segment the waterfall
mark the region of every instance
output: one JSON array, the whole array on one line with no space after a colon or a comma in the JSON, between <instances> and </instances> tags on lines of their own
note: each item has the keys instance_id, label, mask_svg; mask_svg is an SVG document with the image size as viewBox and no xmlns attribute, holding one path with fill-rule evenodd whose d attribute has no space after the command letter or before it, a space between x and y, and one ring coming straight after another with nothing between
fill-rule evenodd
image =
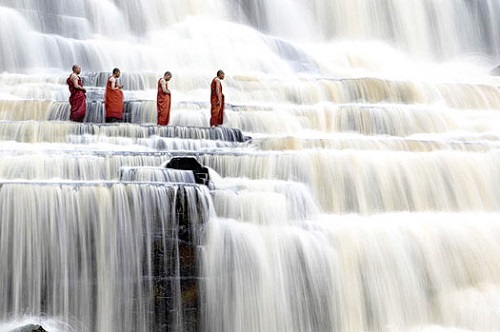
<instances>
[{"instance_id":1,"label":"waterfall","mask_svg":"<svg viewBox=\"0 0 500 332\"><path fill-rule=\"evenodd\" d=\"M163 182L186 183L196 183L194 176L193 171L170 169L166 168L154 167L125 167L121 169L121 179L125 181L138 181L145 182L143 181L154 182Z\"/></svg>"},{"instance_id":2,"label":"waterfall","mask_svg":"<svg viewBox=\"0 0 500 332\"><path fill-rule=\"evenodd\" d=\"M40 3L36 1L22 1L2 0L0 4L1 38L2 43L0 71L18 71L33 68L69 68L76 61L89 70L110 70L117 64L129 71L159 70L166 61L174 68L187 67L204 70L214 65L241 71L270 71L276 73L290 73L290 63L301 53L301 60L309 63L301 68L315 68L314 62L325 68L329 62L320 63L325 51L331 57L343 53L352 60L359 55L355 45L346 45L340 52L326 48L316 52L316 47L308 47L307 41L326 43L347 40L369 42L374 40L392 44L413 54L433 58L451 58L468 53L484 53L498 61L500 44L499 20L500 6L496 0L467 1L463 0L448 0L437 2L414 0L369 1L363 0L334 2L322 0L307 1L303 0L266 2L225 1L215 0L172 1L167 4L158 0L143 1L139 4L135 1L88 1L72 4L62 2ZM370 56L362 56L369 62Z\"/></svg>"},{"instance_id":3,"label":"waterfall","mask_svg":"<svg viewBox=\"0 0 500 332\"><path fill-rule=\"evenodd\" d=\"M149 331L158 327L158 321L170 322L173 330L182 331L188 323L179 309L181 286L186 287L185 282L175 276L179 269L186 269L187 261L182 255L182 245L179 235L181 227L197 228L211 213L209 194L204 188L156 185L103 183L99 184L73 183L28 183L2 184L0 191L1 201L0 254L2 265L10 268L2 269L0 290L2 319L13 317L48 315L73 324L71 330L92 330L96 331L131 330ZM198 243L198 231L194 231L194 246ZM182 210L191 211L183 216ZM188 224L183 220L189 216Z\"/></svg>"},{"instance_id":4,"label":"waterfall","mask_svg":"<svg viewBox=\"0 0 500 332\"><path fill-rule=\"evenodd\" d=\"M0 332L29 330L38 325L49 331L180 331L226 332L325 331L340 332L381 331L498 331L500 324L500 172L500 78L491 70L500 64L500 3L496 0L284 0L266 1L228 0L86 0L80 1L0 0L0 273ZM121 68L124 97L124 123L105 124L104 87L113 67ZM73 64L81 65L88 110L83 123L70 123L67 80ZM222 84L226 100L223 126L210 128L209 85L218 68L227 72ZM171 71L172 110L169 126L157 126L156 99L158 78L167 70ZM173 159L197 161L203 166L204 186L194 170L171 168Z\"/></svg>"},{"instance_id":5,"label":"waterfall","mask_svg":"<svg viewBox=\"0 0 500 332\"><path fill-rule=\"evenodd\" d=\"M498 215L478 214L424 214L377 215L369 219L357 216L333 217L310 224L308 230L293 226L269 227L227 220L210 223L209 243L213 243L206 255L205 269L207 275L214 276L207 281L207 302L204 322L208 331L413 331L439 331L438 326L461 327L476 331L496 330L500 321L496 309L499 303Z\"/></svg>"}]
</instances>

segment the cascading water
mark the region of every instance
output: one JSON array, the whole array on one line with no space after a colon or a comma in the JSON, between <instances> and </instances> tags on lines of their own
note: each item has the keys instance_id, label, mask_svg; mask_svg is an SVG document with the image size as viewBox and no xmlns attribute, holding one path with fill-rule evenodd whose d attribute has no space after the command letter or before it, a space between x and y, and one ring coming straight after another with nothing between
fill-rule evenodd
<instances>
[{"instance_id":1,"label":"cascading water","mask_svg":"<svg viewBox=\"0 0 500 332\"><path fill-rule=\"evenodd\" d=\"M498 168L500 164L500 78L487 73L500 64L500 3L496 0L389 0L163 1L101 0L67 1L37 0L0 0L0 303L0 332L41 324L47 331L178 331L243 332L270 331L500 331L500 197ZM105 125L102 99L105 81L113 67L122 69L127 123ZM70 123L66 79L74 63L82 65L88 103L86 123ZM209 128L209 82L219 68L225 69L226 114L223 127ZM171 127L156 127L156 82L166 69L173 72ZM211 170L211 187L196 185L193 173L163 167L174 156L194 156Z\"/></svg>"},{"instance_id":2,"label":"cascading water","mask_svg":"<svg viewBox=\"0 0 500 332\"><path fill-rule=\"evenodd\" d=\"M63 184L29 181L2 184L0 191L1 201L0 254L2 266L8 267L1 270L0 295L2 299L1 310L4 319L11 317L18 319L28 315L56 317L60 324L65 323L68 330L97 331L143 331L154 330L169 323L173 330L181 331L189 324L184 321L180 308L182 281L175 274L186 261L181 255L183 245L179 239L182 227L197 228L208 216L203 215L210 211L210 203L207 191L202 188L158 185L109 183L67 182ZM183 222L184 216L189 216L189 223ZM182 210L191 210L183 215ZM164 288L158 289L160 283ZM195 237L194 244L199 242Z\"/></svg>"}]
</instances>

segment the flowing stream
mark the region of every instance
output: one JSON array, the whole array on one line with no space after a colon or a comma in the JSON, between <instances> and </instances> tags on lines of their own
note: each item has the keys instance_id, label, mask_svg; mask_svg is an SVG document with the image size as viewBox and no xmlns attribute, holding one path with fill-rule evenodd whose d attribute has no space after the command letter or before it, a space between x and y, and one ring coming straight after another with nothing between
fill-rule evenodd
<instances>
[{"instance_id":1,"label":"flowing stream","mask_svg":"<svg viewBox=\"0 0 500 332\"><path fill-rule=\"evenodd\" d=\"M28 331L29 326L41 325L46 331L188 331L225 332L500 331L500 78L493 69L500 65L500 2L496 0L273 0L142 0L0 0L0 332ZM125 99L125 124L104 124L103 92L106 80L113 67L121 68ZM85 123L70 123L67 79L73 64L81 64L88 105ZM223 127L209 128L209 85L217 70L224 69L225 118ZM169 127L156 127L156 83L166 70L171 71L172 111ZM210 170L211 185L197 185L193 173L164 167L175 156L192 156Z\"/></svg>"}]
</instances>

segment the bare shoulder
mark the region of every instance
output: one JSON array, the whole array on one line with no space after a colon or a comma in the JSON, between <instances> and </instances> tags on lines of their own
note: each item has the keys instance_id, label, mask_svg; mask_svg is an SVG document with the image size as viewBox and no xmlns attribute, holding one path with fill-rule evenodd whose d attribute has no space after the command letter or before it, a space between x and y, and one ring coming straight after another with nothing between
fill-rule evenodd
<instances>
[{"instance_id":1,"label":"bare shoulder","mask_svg":"<svg viewBox=\"0 0 500 332\"><path fill-rule=\"evenodd\" d=\"M110 76L109 81L111 82L115 82L116 80L116 78L114 76Z\"/></svg>"}]
</instances>

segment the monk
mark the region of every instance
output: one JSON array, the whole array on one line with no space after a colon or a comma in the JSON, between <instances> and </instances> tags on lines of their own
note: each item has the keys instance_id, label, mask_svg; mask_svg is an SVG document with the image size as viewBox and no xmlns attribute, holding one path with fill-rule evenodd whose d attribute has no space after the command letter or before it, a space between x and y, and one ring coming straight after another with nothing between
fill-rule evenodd
<instances>
[{"instance_id":1,"label":"monk","mask_svg":"<svg viewBox=\"0 0 500 332\"><path fill-rule=\"evenodd\" d=\"M70 120L77 122L83 122L86 112L86 90L83 86L81 78L80 79L81 67L78 65L73 65L72 69L72 73L66 81L68 85L70 93L69 103L71 108L70 111Z\"/></svg>"},{"instance_id":2,"label":"monk","mask_svg":"<svg viewBox=\"0 0 500 332\"><path fill-rule=\"evenodd\" d=\"M170 117L171 101L171 94L168 88L168 81L172 78L172 74L167 70L162 78L159 79L157 89L157 114L158 112L157 123L159 125L164 126L168 125Z\"/></svg>"},{"instance_id":3,"label":"monk","mask_svg":"<svg viewBox=\"0 0 500 332\"><path fill-rule=\"evenodd\" d=\"M215 126L222 125L223 121L224 109L224 96L222 90L221 80L223 80L226 74L221 70L217 70L217 76L212 80L211 85L211 112L210 125L211 127Z\"/></svg>"},{"instance_id":4,"label":"monk","mask_svg":"<svg viewBox=\"0 0 500 332\"><path fill-rule=\"evenodd\" d=\"M122 122L123 107L124 109L123 98L123 90L122 92L123 85L119 85L117 81L121 74L120 70L118 68L114 68L112 74L108 79L106 87L104 99L105 99L106 123L115 122Z\"/></svg>"}]
</instances>

